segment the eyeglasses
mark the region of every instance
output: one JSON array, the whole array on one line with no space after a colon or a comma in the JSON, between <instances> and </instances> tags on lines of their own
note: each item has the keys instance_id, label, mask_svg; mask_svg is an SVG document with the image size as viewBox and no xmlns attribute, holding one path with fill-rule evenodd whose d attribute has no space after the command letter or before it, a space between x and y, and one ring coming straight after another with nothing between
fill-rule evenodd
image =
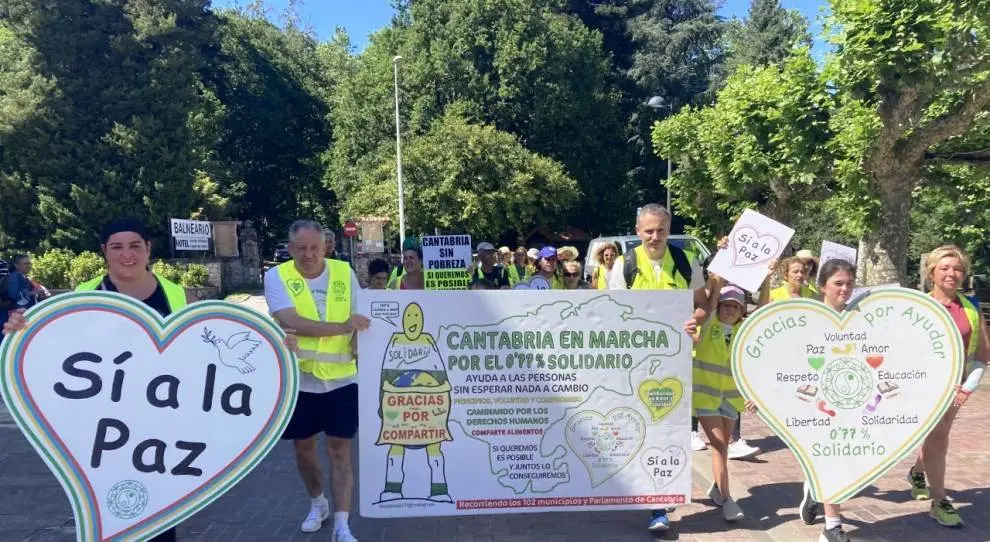
<instances>
[{"instance_id":1,"label":"eyeglasses","mask_svg":"<svg viewBox=\"0 0 990 542\"><path fill-rule=\"evenodd\" d=\"M579 276L579 273L575 272L564 272L564 274L563 275L568 278L577 277Z\"/></svg>"}]
</instances>

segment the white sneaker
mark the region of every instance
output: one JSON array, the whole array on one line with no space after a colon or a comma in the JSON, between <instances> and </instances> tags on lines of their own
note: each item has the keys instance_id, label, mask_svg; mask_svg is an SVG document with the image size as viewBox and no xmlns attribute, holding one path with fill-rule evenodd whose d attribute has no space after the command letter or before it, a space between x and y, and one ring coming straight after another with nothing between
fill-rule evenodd
<instances>
[{"instance_id":1,"label":"white sneaker","mask_svg":"<svg viewBox=\"0 0 990 542\"><path fill-rule=\"evenodd\" d=\"M335 529L331 538L331 542L358 542L357 540L349 530L345 528L338 528Z\"/></svg>"},{"instance_id":2,"label":"white sneaker","mask_svg":"<svg viewBox=\"0 0 990 542\"><path fill-rule=\"evenodd\" d=\"M707 445L700 437L698 432L694 431L691 435L691 447L693 451L702 451L707 449Z\"/></svg>"},{"instance_id":3,"label":"white sneaker","mask_svg":"<svg viewBox=\"0 0 990 542\"><path fill-rule=\"evenodd\" d=\"M322 526L323 521L330 517L330 509L328 499L324 499L320 505L313 504L308 514L302 523L301 528L301 532L312 533L318 531Z\"/></svg>"},{"instance_id":4,"label":"white sneaker","mask_svg":"<svg viewBox=\"0 0 990 542\"><path fill-rule=\"evenodd\" d=\"M734 460L748 459L757 455L762 451L759 448L750 446L743 438L737 441L732 443L728 446L728 458Z\"/></svg>"},{"instance_id":5,"label":"white sneaker","mask_svg":"<svg viewBox=\"0 0 990 542\"><path fill-rule=\"evenodd\" d=\"M729 522L734 522L742 519L745 517L743 512L736 502L730 498L725 500L722 506L722 511L724 519Z\"/></svg>"}]
</instances>

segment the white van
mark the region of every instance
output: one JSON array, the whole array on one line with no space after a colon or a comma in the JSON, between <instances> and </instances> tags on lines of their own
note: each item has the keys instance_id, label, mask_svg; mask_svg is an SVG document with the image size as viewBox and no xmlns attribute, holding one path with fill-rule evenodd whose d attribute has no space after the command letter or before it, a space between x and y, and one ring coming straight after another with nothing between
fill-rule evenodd
<instances>
[{"instance_id":1,"label":"white van","mask_svg":"<svg viewBox=\"0 0 990 542\"><path fill-rule=\"evenodd\" d=\"M641 239L635 235L599 237L590 241L584 263L585 278L590 282L599 265L598 261L594 260L593 256L602 244L615 243L620 247L620 256L630 252L642 243ZM702 262L710 255L709 249L696 237L688 235L670 235L667 243L685 251L691 261Z\"/></svg>"}]
</instances>

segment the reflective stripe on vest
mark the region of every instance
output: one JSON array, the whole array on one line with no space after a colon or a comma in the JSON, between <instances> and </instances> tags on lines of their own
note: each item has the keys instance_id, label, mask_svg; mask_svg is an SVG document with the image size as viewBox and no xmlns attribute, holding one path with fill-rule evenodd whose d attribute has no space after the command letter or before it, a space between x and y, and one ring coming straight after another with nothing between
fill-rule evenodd
<instances>
[{"instance_id":1,"label":"reflective stripe on vest","mask_svg":"<svg viewBox=\"0 0 990 542\"><path fill-rule=\"evenodd\" d=\"M352 338L350 334L327 337L298 337L300 371L308 373L323 381L336 380L353 376L357 372L355 360L351 352L351 342ZM324 261L329 273L324 322L341 323L349 319L351 314L351 268L346 262L330 259ZM304 277L300 275L292 260L278 266L278 274L287 293L291 298L298 315L308 320L321 321L315 300Z\"/></svg>"},{"instance_id":2,"label":"reflective stripe on vest","mask_svg":"<svg viewBox=\"0 0 990 542\"><path fill-rule=\"evenodd\" d=\"M669 250L665 250L662 262L660 277L656 276L652 262L647 255L644 247L640 245L634 249L633 253L637 260L637 272L632 285L629 285L629 289L687 289L689 285L686 279L676 271L674 262ZM617 261L614 268L621 272L624 268L624 261Z\"/></svg>"},{"instance_id":3,"label":"reflective stripe on vest","mask_svg":"<svg viewBox=\"0 0 990 542\"><path fill-rule=\"evenodd\" d=\"M156 273L152 273L158 281L164 292L170 309L174 313L188 305L185 291L183 287L168 280ZM105 276L100 276L87 281L77 286L75 291L95 291L100 289Z\"/></svg>"},{"instance_id":4,"label":"reflective stripe on vest","mask_svg":"<svg viewBox=\"0 0 990 542\"><path fill-rule=\"evenodd\" d=\"M790 299L792 298L789 288L789 285L785 284L777 288L772 289L770 293L770 301L780 301ZM801 285L799 298L811 298L815 297L815 292L808 285Z\"/></svg>"},{"instance_id":5,"label":"reflective stripe on vest","mask_svg":"<svg viewBox=\"0 0 990 542\"><path fill-rule=\"evenodd\" d=\"M741 412L744 408L744 401L736 386L732 375L730 359L730 349L726 342L723 327L716 317L712 317L703 324L700 331L700 338L694 354L692 408L703 410L717 410L724 399L735 409ZM734 337L740 325L738 322L733 328Z\"/></svg>"},{"instance_id":6,"label":"reflective stripe on vest","mask_svg":"<svg viewBox=\"0 0 990 542\"><path fill-rule=\"evenodd\" d=\"M981 334L979 310L970 300L969 298L961 294L957 294L959 300L971 326L971 333L968 347L967 348L967 360L975 360L978 352Z\"/></svg>"}]
</instances>

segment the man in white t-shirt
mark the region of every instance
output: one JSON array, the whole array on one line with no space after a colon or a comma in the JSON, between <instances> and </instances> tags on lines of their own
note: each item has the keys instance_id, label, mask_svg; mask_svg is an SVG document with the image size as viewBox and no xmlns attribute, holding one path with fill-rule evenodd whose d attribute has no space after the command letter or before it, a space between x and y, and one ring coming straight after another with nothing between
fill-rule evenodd
<instances>
[{"instance_id":1,"label":"man in white t-shirt","mask_svg":"<svg viewBox=\"0 0 990 542\"><path fill-rule=\"evenodd\" d=\"M290 227L288 248L293 259L267 271L265 278L265 295L269 311L282 326L299 337L300 365L299 394L295 410L282 436L294 443L298 469L311 499L311 508L301 527L304 532L316 532L330 515L329 503L323 493L323 475L319 464L318 437L320 432L327 434L327 448L331 466L330 484L334 507L333 542L356 542L348 526L354 482L351 442L358 429L358 398L356 368L351 341L355 332L368 329L369 319L354 312L356 292L361 288L354 274L346 262L326 259L326 240L323 227L312 221L299 220Z\"/></svg>"}]
</instances>

